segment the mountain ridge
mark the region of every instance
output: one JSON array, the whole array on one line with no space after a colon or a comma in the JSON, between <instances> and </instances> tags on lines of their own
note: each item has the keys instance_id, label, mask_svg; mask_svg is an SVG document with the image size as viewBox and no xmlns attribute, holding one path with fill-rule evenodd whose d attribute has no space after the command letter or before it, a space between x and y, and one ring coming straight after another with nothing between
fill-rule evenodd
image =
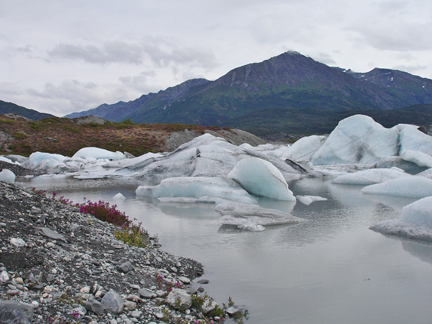
<instances>
[{"instance_id":1,"label":"mountain ridge","mask_svg":"<svg viewBox=\"0 0 432 324\"><path fill-rule=\"evenodd\" d=\"M113 121L120 121L129 118L134 122L145 123L177 123L220 126L229 125L237 127L234 122L242 117L263 109L282 107L293 109L316 109L326 111L348 111L393 110L419 104L432 104L432 80L419 77L401 71L377 68L365 73L359 73L328 66L302 54L290 51L261 62L247 64L232 70L214 81L202 79L192 79L154 94L150 93L127 103L121 102L111 105L104 104L92 110L65 116L75 117L91 114Z\"/></svg>"}]
</instances>

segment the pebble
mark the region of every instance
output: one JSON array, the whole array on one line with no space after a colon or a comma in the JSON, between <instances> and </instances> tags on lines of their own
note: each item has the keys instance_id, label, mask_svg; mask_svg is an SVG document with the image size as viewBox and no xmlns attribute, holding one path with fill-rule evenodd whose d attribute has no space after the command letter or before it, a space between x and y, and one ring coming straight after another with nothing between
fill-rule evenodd
<instances>
[{"instance_id":1,"label":"pebble","mask_svg":"<svg viewBox=\"0 0 432 324\"><path fill-rule=\"evenodd\" d=\"M76 320L83 323L106 323L115 324L138 323L158 323L164 316L158 303L164 302L169 284L179 281L188 288L192 279L203 272L201 264L191 259L173 256L157 249L143 249L129 246L119 241L113 236L114 226L96 219L89 214L81 214L77 208L65 205L57 201L38 194L28 193L14 185L0 182L0 198L3 206L0 210L0 245L3 263L0 263L0 294L15 301L27 304L33 312L31 323L36 324L49 323L50 318L67 317L74 313L80 318ZM180 315L179 319L194 323L198 318L193 314L200 314L199 310L189 311ZM158 282L155 278L159 275L164 279ZM175 273L182 274L177 279Z\"/></svg>"}]
</instances>

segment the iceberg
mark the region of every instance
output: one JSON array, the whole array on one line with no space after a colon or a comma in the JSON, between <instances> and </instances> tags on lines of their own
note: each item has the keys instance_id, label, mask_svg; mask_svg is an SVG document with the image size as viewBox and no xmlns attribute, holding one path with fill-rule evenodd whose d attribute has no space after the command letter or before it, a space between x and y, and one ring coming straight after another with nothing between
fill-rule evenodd
<instances>
[{"instance_id":1,"label":"iceberg","mask_svg":"<svg viewBox=\"0 0 432 324\"><path fill-rule=\"evenodd\" d=\"M312 157L316 152L324 143L327 137L328 136L311 135L313 136L304 137L295 142L295 143L286 149L280 157L281 161L282 160L288 159L296 161L310 161Z\"/></svg>"},{"instance_id":2,"label":"iceberg","mask_svg":"<svg viewBox=\"0 0 432 324\"><path fill-rule=\"evenodd\" d=\"M409 150L414 151L419 151L428 155L432 155L432 137L418 130L418 126L402 124L396 126L399 130L400 134L399 138L400 144L400 155Z\"/></svg>"},{"instance_id":3,"label":"iceberg","mask_svg":"<svg viewBox=\"0 0 432 324\"><path fill-rule=\"evenodd\" d=\"M420 167L432 168L432 156L417 150L406 150L401 154L401 158L406 161L411 162L419 166Z\"/></svg>"},{"instance_id":4,"label":"iceberg","mask_svg":"<svg viewBox=\"0 0 432 324\"><path fill-rule=\"evenodd\" d=\"M46 159L50 159L59 162L63 163L66 159L70 159L68 157L58 154L54 154L42 152L33 152L29 157L29 159L22 165L25 167L33 169L35 167L41 162Z\"/></svg>"},{"instance_id":5,"label":"iceberg","mask_svg":"<svg viewBox=\"0 0 432 324\"><path fill-rule=\"evenodd\" d=\"M237 163L233 170L228 175L228 177L236 181L249 193L255 195L280 200L296 201L296 200L292 192L289 190L288 185L279 169L269 162L258 158L245 158Z\"/></svg>"},{"instance_id":6,"label":"iceberg","mask_svg":"<svg viewBox=\"0 0 432 324\"><path fill-rule=\"evenodd\" d=\"M111 161L115 161L125 159L126 157L123 153L116 151L118 152L112 152L101 148L93 147L86 147L77 151L72 157L72 159L105 159Z\"/></svg>"},{"instance_id":7,"label":"iceberg","mask_svg":"<svg viewBox=\"0 0 432 324\"><path fill-rule=\"evenodd\" d=\"M177 177L162 180L160 184L156 186L139 186L136 190L136 195L144 197L146 196L154 198L181 197L196 198L194 199L205 198L208 202L210 196L211 197L219 198L247 203L257 203L256 199L250 195L233 180L224 178L204 177Z\"/></svg>"},{"instance_id":8,"label":"iceberg","mask_svg":"<svg viewBox=\"0 0 432 324\"><path fill-rule=\"evenodd\" d=\"M366 194L385 195L416 198L421 198L429 196L432 196L432 180L424 177L418 176L410 176L392 180L382 183L371 185L364 187L361 191Z\"/></svg>"},{"instance_id":9,"label":"iceberg","mask_svg":"<svg viewBox=\"0 0 432 324\"><path fill-rule=\"evenodd\" d=\"M144 161L128 167L119 171L136 171L135 178L159 182L164 179L178 177L226 177L239 161L245 158L254 157L260 158L274 164L287 179L296 179L301 177L300 172L281 160L252 149L248 149L246 145L242 145L243 149L237 146L229 143L224 139L207 134L205 134L196 138L190 142L184 144L174 151L170 153L153 160Z\"/></svg>"},{"instance_id":10,"label":"iceberg","mask_svg":"<svg viewBox=\"0 0 432 324\"><path fill-rule=\"evenodd\" d=\"M216 205L215 210L223 216L219 220L220 225L235 225L240 229L252 231L263 231L265 226L288 224L295 224L307 221L305 220L277 210L264 208L256 205L250 205L235 203L221 203Z\"/></svg>"},{"instance_id":11,"label":"iceberg","mask_svg":"<svg viewBox=\"0 0 432 324\"><path fill-rule=\"evenodd\" d=\"M15 175L11 170L7 169L3 169L0 173L0 181L2 181L8 183L14 183L15 181L16 176Z\"/></svg>"},{"instance_id":12,"label":"iceberg","mask_svg":"<svg viewBox=\"0 0 432 324\"><path fill-rule=\"evenodd\" d=\"M394 220L383 221L369 228L373 230L385 234L397 235L413 239L432 241L432 197L426 197L405 206L402 210L400 219Z\"/></svg>"},{"instance_id":13,"label":"iceberg","mask_svg":"<svg viewBox=\"0 0 432 324\"><path fill-rule=\"evenodd\" d=\"M402 170L398 168L394 167L390 169L374 169L364 170L353 173L341 175L337 177L332 182L336 184L359 185L370 185L384 182L404 177L409 177L410 175L406 173Z\"/></svg>"},{"instance_id":14,"label":"iceberg","mask_svg":"<svg viewBox=\"0 0 432 324\"><path fill-rule=\"evenodd\" d=\"M375 122L372 118L362 115L354 115L339 122L338 126L333 130L325 142L312 157L310 162L314 165L351 164L374 164L384 157L398 155L398 145L397 145L399 134L398 129L394 127L390 129L385 128L381 125Z\"/></svg>"},{"instance_id":15,"label":"iceberg","mask_svg":"<svg viewBox=\"0 0 432 324\"><path fill-rule=\"evenodd\" d=\"M160 153L151 153L151 152L140 156L132 158L113 161L104 164L103 167L106 168L128 168L134 166L136 166L142 164L146 165L146 162L153 162L158 158L162 157L164 155Z\"/></svg>"}]
</instances>

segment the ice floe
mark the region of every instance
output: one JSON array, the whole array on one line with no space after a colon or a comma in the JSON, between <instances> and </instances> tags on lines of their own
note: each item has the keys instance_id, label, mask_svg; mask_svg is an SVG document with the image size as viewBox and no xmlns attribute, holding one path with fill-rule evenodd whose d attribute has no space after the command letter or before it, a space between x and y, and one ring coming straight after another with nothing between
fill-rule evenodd
<instances>
[{"instance_id":1,"label":"ice floe","mask_svg":"<svg viewBox=\"0 0 432 324\"><path fill-rule=\"evenodd\" d=\"M234 203L221 203L216 205L215 210L223 216L219 219L219 223L223 225L234 225L241 229L251 231L261 231L265 229L265 226L270 226L286 224L294 224L306 221L306 220L291 215L274 209L263 208L257 205L253 205Z\"/></svg>"},{"instance_id":2,"label":"ice floe","mask_svg":"<svg viewBox=\"0 0 432 324\"><path fill-rule=\"evenodd\" d=\"M371 227L372 230L386 234L396 235L413 239L425 240L432 241L432 197L428 196L405 206L402 210L400 219L384 221Z\"/></svg>"},{"instance_id":3,"label":"ice floe","mask_svg":"<svg viewBox=\"0 0 432 324\"><path fill-rule=\"evenodd\" d=\"M359 171L358 172L341 175L337 177L333 180L333 183L338 184L361 185L370 185L385 182L391 180L411 176L402 170L394 167L390 169L371 169Z\"/></svg>"},{"instance_id":4,"label":"ice floe","mask_svg":"<svg viewBox=\"0 0 432 324\"><path fill-rule=\"evenodd\" d=\"M366 194L382 195L399 196L404 197L421 198L429 196L432 196L432 180L424 177L418 176L410 176L392 180L382 183L371 185L364 187L361 191Z\"/></svg>"},{"instance_id":5,"label":"ice floe","mask_svg":"<svg viewBox=\"0 0 432 324\"><path fill-rule=\"evenodd\" d=\"M258 201L233 180L225 178L207 177L178 177L174 178L164 179L158 186L139 186L136 190L136 196L146 196L154 198L165 198L170 197L175 198L180 197L193 198L198 199L203 198L210 199L207 197L219 198L247 203L255 203Z\"/></svg>"},{"instance_id":6,"label":"ice floe","mask_svg":"<svg viewBox=\"0 0 432 324\"><path fill-rule=\"evenodd\" d=\"M296 196L297 200L306 205L310 205L312 203L316 201L326 201L327 199L327 198L319 196L305 195L300 195Z\"/></svg>"}]
</instances>

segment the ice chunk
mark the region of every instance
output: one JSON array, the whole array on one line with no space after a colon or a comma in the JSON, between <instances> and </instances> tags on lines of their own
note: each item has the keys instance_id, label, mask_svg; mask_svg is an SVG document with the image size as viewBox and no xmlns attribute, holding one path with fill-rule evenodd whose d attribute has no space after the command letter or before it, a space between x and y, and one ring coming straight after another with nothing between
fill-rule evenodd
<instances>
[{"instance_id":1,"label":"ice chunk","mask_svg":"<svg viewBox=\"0 0 432 324\"><path fill-rule=\"evenodd\" d=\"M432 197L426 197L405 206L402 210L400 219L387 221L379 223L371 227L371 229L387 234L393 234L415 239L428 240L432 240Z\"/></svg>"},{"instance_id":2,"label":"ice chunk","mask_svg":"<svg viewBox=\"0 0 432 324\"><path fill-rule=\"evenodd\" d=\"M399 178L411 176L407 174L402 170L396 167L389 169L372 169L360 171L354 173L341 175L334 179L332 183L338 184L361 185L368 185L380 183Z\"/></svg>"},{"instance_id":3,"label":"ice chunk","mask_svg":"<svg viewBox=\"0 0 432 324\"><path fill-rule=\"evenodd\" d=\"M8 163L13 164L15 163L11 160L3 156L0 156L0 161L6 162Z\"/></svg>"},{"instance_id":4,"label":"ice chunk","mask_svg":"<svg viewBox=\"0 0 432 324\"><path fill-rule=\"evenodd\" d=\"M313 136L304 137L295 142L294 144L286 149L280 158L283 160L290 159L296 161L310 161L311 158L316 152L324 143L327 137L326 136L312 135Z\"/></svg>"},{"instance_id":5,"label":"ice chunk","mask_svg":"<svg viewBox=\"0 0 432 324\"><path fill-rule=\"evenodd\" d=\"M404 160L402 157L398 156L390 156L382 159L374 166L377 168L389 168L396 167L402 169L406 172L410 174L416 174L420 172L425 171L426 167L422 167L417 164L413 162Z\"/></svg>"},{"instance_id":6,"label":"ice chunk","mask_svg":"<svg viewBox=\"0 0 432 324\"><path fill-rule=\"evenodd\" d=\"M372 118L362 115L354 115L339 122L338 126L333 130L325 142L312 157L311 161L313 165L350 164L373 164L377 162L382 158L388 156L394 156L398 154L398 149L397 142L399 133L396 127L388 129L375 122Z\"/></svg>"},{"instance_id":7,"label":"ice chunk","mask_svg":"<svg viewBox=\"0 0 432 324\"><path fill-rule=\"evenodd\" d=\"M252 157L258 157L270 162L276 166L287 179L300 178L300 172L294 169L286 163L278 159L252 149L240 148L221 139L208 134L204 134L188 143L182 145L175 151L157 159L157 160L141 165L142 169L138 173L136 177L140 179L151 180L157 182L167 178L180 177L226 177L239 161L245 158ZM131 165L128 169L137 171L137 167Z\"/></svg>"},{"instance_id":8,"label":"ice chunk","mask_svg":"<svg viewBox=\"0 0 432 324\"><path fill-rule=\"evenodd\" d=\"M407 197L420 198L432 196L432 180L419 176L409 176L385 182L364 187L361 191L366 194L386 195Z\"/></svg>"},{"instance_id":9,"label":"ice chunk","mask_svg":"<svg viewBox=\"0 0 432 324\"><path fill-rule=\"evenodd\" d=\"M402 222L406 222L419 225L432 226L432 197L425 197L404 207L402 210L400 219Z\"/></svg>"},{"instance_id":10,"label":"ice chunk","mask_svg":"<svg viewBox=\"0 0 432 324\"><path fill-rule=\"evenodd\" d=\"M108 160L113 161L121 160L126 158L124 154L118 151L116 152L112 152L101 148L93 147L85 147L76 152L72 157L72 159L80 158L83 159L104 159Z\"/></svg>"},{"instance_id":11,"label":"ice chunk","mask_svg":"<svg viewBox=\"0 0 432 324\"><path fill-rule=\"evenodd\" d=\"M221 203L216 205L215 210L224 216L219 219L219 223L223 225L234 225L241 229L254 231L259 230L263 230L262 226L278 225L285 224L294 224L306 221L305 220L280 211L279 210L263 208L256 205L250 205L235 203Z\"/></svg>"},{"instance_id":12,"label":"ice chunk","mask_svg":"<svg viewBox=\"0 0 432 324\"><path fill-rule=\"evenodd\" d=\"M11 170L7 169L3 169L0 173L0 181L2 181L8 183L14 183L15 181L15 175Z\"/></svg>"},{"instance_id":13,"label":"ice chunk","mask_svg":"<svg viewBox=\"0 0 432 324\"><path fill-rule=\"evenodd\" d=\"M294 201L295 199L293 193L289 190L288 185L280 171L271 162L256 158L245 158L237 163L233 170L229 173L228 177L233 179L237 182L248 192L255 195L280 200Z\"/></svg>"},{"instance_id":14,"label":"ice chunk","mask_svg":"<svg viewBox=\"0 0 432 324\"><path fill-rule=\"evenodd\" d=\"M123 194L119 193L118 193L112 197L115 199L118 200L125 200L125 196Z\"/></svg>"},{"instance_id":15,"label":"ice chunk","mask_svg":"<svg viewBox=\"0 0 432 324\"><path fill-rule=\"evenodd\" d=\"M432 227L428 226L424 226L403 222L398 219L396 220L388 220L377 224L370 227L370 229L384 234L396 235L412 239L424 240L428 241L432 241Z\"/></svg>"},{"instance_id":16,"label":"ice chunk","mask_svg":"<svg viewBox=\"0 0 432 324\"><path fill-rule=\"evenodd\" d=\"M432 168L432 156L429 155L420 151L409 150L405 150L401 155L401 157L403 160L411 162L416 164L421 167Z\"/></svg>"},{"instance_id":17,"label":"ice chunk","mask_svg":"<svg viewBox=\"0 0 432 324\"><path fill-rule=\"evenodd\" d=\"M302 203L306 205L310 205L312 202L319 201L325 201L328 199L320 196L303 195L299 195L295 197Z\"/></svg>"},{"instance_id":18,"label":"ice chunk","mask_svg":"<svg viewBox=\"0 0 432 324\"><path fill-rule=\"evenodd\" d=\"M398 127L400 134L400 155L409 150L418 151L432 156L432 137L418 130L418 126L401 124L396 126Z\"/></svg>"},{"instance_id":19,"label":"ice chunk","mask_svg":"<svg viewBox=\"0 0 432 324\"><path fill-rule=\"evenodd\" d=\"M33 169L35 167L42 161L49 158L49 159L57 161L62 163L63 162L69 158L59 154L54 154L42 152L35 152L30 155L28 160L25 162L23 166L26 167Z\"/></svg>"},{"instance_id":20,"label":"ice chunk","mask_svg":"<svg viewBox=\"0 0 432 324\"><path fill-rule=\"evenodd\" d=\"M152 162L154 162L156 158L162 157L164 155L160 153L151 153L151 152L140 156L132 158L113 161L107 163L102 166L105 168L129 168L134 166L141 165L147 161L152 160Z\"/></svg>"},{"instance_id":21,"label":"ice chunk","mask_svg":"<svg viewBox=\"0 0 432 324\"><path fill-rule=\"evenodd\" d=\"M164 179L158 186L141 186L136 189L136 196L147 196L155 198L174 197L187 197L191 198L212 197L220 198L247 203L256 203L256 199L250 195L234 181L230 179L203 177L179 177Z\"/></svg>"}]
</instances>

